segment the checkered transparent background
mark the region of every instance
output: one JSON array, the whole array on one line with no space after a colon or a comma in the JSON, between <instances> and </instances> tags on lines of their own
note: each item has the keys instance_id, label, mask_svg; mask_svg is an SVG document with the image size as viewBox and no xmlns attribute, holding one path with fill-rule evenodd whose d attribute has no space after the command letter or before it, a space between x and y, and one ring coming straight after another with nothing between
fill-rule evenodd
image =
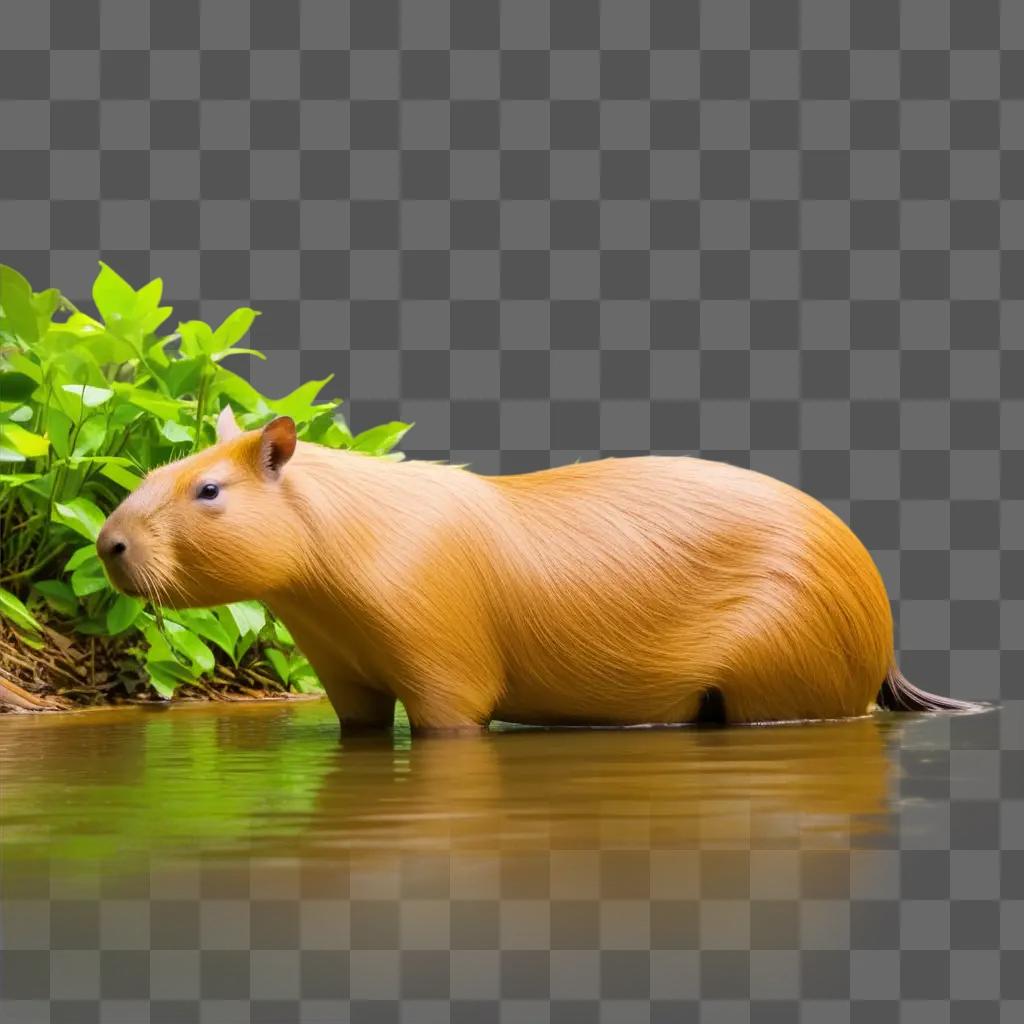
<instances>
[{"instance_id":1,"label":"checkered transparent background","mask_svg":"<svg viewBox=\"0 0 1024 1024\"><path fill-rule=\"evenodd\" d=\"M0 254L41 286L53 283L82 300L101 257L137 283L160 274L178 315L215 319L240 303L263 310L253 335L270 360L253 365L253 382L274 393L330 373L355 428L398 417L417 423L404 446L415 457L452 457L485 472L526 470L604 454L692 451L754 467L801 485L843 515L874 552L894 599L902 662L909 675L935 690L1004 701L1002 717L976 740L992 786L983 800L949 798L950 816L977 814L987 873L1020 847L1024 652L1024 6L1012 0L544 0L50 0L0 0ZM936 873L901 853L903 888L886 894L889 924L915 904L909 886L928 876L937 914L949 913L948 850L935 850ZM1020 999L1020 939L994 933L991 905L956 926L980 937L979 958L1005 942L1003 995ZM895 1020L897 1010L839 1002L807 1020ZM997 982L966 998L963 1020L998 1020ZM542 1019L494 1002L464 1018ZM942 948L922 960L921 977L950 977ZM958 1015L956 999L917 1018L930 1021ZM1003 873L1004 898L1021 898L1019 858L1015 881ZM52 1019L89 1021L98 1011L75 1008ZM758 1021L793 1019L783 1009L750 1015ZM813 1000L812 970L798 991ZM153 1018L187 1021L184 1009Z\"/></svg>"}]
</instances>

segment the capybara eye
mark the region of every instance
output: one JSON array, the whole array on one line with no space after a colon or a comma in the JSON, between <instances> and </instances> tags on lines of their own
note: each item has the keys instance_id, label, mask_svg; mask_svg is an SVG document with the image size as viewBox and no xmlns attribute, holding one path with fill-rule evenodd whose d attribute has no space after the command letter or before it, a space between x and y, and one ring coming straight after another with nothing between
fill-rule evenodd
<instances>
[{"instance_id":1,"label":"capybara eye","mask_svg":"<svg viewBox=\"0 0 1024 1024\"><path fill-rule=\"evenodd\" d=\"M207 483L200 486L197 496L200 500L213 500L219 495L219 486L214 483Z\"/></svg>"}]
</instances>

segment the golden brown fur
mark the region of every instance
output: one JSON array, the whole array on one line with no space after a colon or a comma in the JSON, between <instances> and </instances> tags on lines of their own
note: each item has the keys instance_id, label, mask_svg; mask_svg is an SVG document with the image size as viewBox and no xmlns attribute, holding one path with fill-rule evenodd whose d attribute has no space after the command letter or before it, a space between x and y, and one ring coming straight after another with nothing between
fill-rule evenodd
<instances>
[{"instance_id":1,"label":"golden brown fur","mask_svg":"<svg viewBox=\"0 0 1024 1024\"><path fill-rule=\"evenodd\" d=\"M869 712L893 662L893 623L884 584L868 552L841 519L811 497L770 477L720 463L676 456L610 459L515 476L486 478L457 467L416 461L397 463L295 441L291 421L278 420L260 432L238 433L229 415L222 418L222 443L152 473L110 518L98 544L118 585L184 607L252 598L264 601L283 619L319 675L344 726L389 725L396 697L404 703L414 727L474 728L493 718L524 723L692 722L707 691L719 690L729 722L855 717ZM197 489L208 480L221 486L216 502L198 500ZM114 537L128 544L119 559L108 552Z\"/></svg>"}]
</instances>

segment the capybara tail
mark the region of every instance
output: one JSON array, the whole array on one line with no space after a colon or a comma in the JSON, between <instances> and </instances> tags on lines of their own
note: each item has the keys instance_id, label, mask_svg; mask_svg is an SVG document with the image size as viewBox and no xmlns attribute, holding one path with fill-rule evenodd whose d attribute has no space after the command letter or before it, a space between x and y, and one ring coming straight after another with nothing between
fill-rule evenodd
<instances>
[{"instance_id":1,"label":"capybara tail","mask_svg":"<svg viewBox=\"0 0 1024 1024\"><path fill-rule=\"evenodd\" d=\"M927 692L910 683L894 663L890 667L882 684L876 699L877 706L882 709L904 712L963 711L981 710L986 705Z\"/></svg>"}]
</instances>

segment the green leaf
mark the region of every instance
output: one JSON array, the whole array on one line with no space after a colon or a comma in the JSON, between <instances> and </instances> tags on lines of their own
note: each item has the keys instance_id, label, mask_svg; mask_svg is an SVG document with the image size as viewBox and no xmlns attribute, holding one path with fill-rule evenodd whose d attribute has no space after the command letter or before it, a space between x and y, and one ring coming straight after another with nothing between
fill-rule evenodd
<instances>
[{"instance_id":1,"label":"green leaf","mask_svg":"<svg viewBox=\"0 0 1024 1024\"><path fill-rule=\"evenodd\" d=\"M137 291L134 312L136 316L142 316L157 310L162 297L163 283L162 278L155 278Z\"/></svg>"},{"instance_id":2,"label":"green leaf","mask_svg":"<svg viewBox=\"0 0 1024 1024\"><path fill-rule=\"evenodd\" d=\"M290 667L287 659L282 652L274 648L266 648L265 653L266 657L283 683L287 685L289 681L290 671Z\"/></svg>"},{"instance_id":3,"label":"green leaf","mask_svg":"<svg viewBox=\"0 0 1024 1024\"><path fill-rule=\"evenodd\" d=\"M144 605L142 600L119 593L108 611L106 621L107 629L110 635L117 635L133 625Z\"/></svg>"},{"instance_id":4,"label":"green leaf","mask_svg":"<svg viewBox=\"0 0 1024 1024\"><path fill-rule=\"evenodd\" d=\"M109 455L74 455L69 458L68 462L71 467L76 468L82 465L94 465L113 464L127 467L133 465L132 461L126 457Z\"/></svg>"},{"instance_id":5,"label":"green leaf","mask_svg":"<svg viewBox=\"0 0 1024 1024\"><path fill-rule=\"evenodd\" d=\"M71 588L79 598L110 588L102 567L98 562L94 563L87 563L72 573L71 578Z\"/></svg>"},{"instance_id":6,"label":"green leaf","mask_svg":"<svg viewBox=\"0 0 1024 1024\"><path fill-rule=\"evenodd\" d=\"M78 497L66 503L56 503L54 508L55 514L53 518L74 530L87 539L95 541L105 520L103 512L93 503L86 498Z\"/></svg>"},{"instance_id":7,"label":"green leaf","mask_svg":"<svg viewBox=\"0 0 1024 1024\"><path fill-rule=\"evenodd\" d=\"M28 491L43 498L48 504L56 482L57 472L56 468L41 474L38 473L34 474L34 479L27 480L24 485Z\"/></svg>"},{"instance_id":8,"label":"green leaf","mask_svg":"<svg viewBox=\"0 0 1024 1024\"><path fill-rule=\"evenodd\" d=\"M70 333L80 338L91 338L104 333L104 327L98 320L84 313L74 311L68 319L59 325L54 325L54 329Z\"/></svg>"},{"instance_id":9,"label":"green leaf","mask_svg":"<svg viewBox=\"0 0 1024 1024\"><path fill-rule=\"evenodd\" d=\"M323 693L323 687L318 678L306 659L300 655L293 659L290 670L291 674L289 686L291 690L301 693Z\"/></svg>"},{"instance_id":10,"label":"green leaf","mask_svg":"<svg viewBox=\"0 0 1024 1024\"><path fill-rule=\"evenodd\" d=\"M182 410L187 406L179 400L161 395L156 392L120 382L116 382L112 385L116 393L123 396L125 400L143 410L163 420L178 420Z\"/></svg>"},{"instance_id":11,"label":"green leaf","mask_svg":"<svg viewBox=\"0 0 1024 1024\"><path fill-rule=\"evenodd\" d=\"M146 419L147 414L137 407L125 402L116 405L110 415L110 421L111 429L118 429ZM138 444L137 438L135 444L136 448Z\"/></svg>"},{"instance_id":12,"label":"green leaf","mask_svg":"<svg viewBox=\"0 0 1024 1024\"><path fill-rule=\"evenodd\" d=\"M131 492L142 483L142 479L137 475L123 466L118 464L111 463L106 465L100 470L101 474L128 491Z\"/></svg>"},{"instance_id":13,"label":"green leaf","mask_svg":"<svg viewBox=\"0 0 1024 1024\"><path fill-rule=\"evenodd\" d=\"M55 288L49 288L34 294L32 302L39 326L40 331L45 330L54 313L59 307L61 300L61 293Z\"/></svg>"},{"instance_id":14,"label":"green leaf","mask_svg":"<svg viewBox=\"0 0 1024 1024\"><path fill-rule=\"evenodd\" d=\"M92 292L93 301L107 325L131 318L135 312L136 290L106 264L100 261L100 271L93 285Z\"/></svg>"},{"instance_id":15,"label":"green leaf","mask_svg":"<svg viewBox=\"0 0 1024 1024\"><path fill-rule=\"evenodd\" d=\"M242 307L229 314L212 335L213 351L217 353L222 353L231 348L247 333L255 319L259 314L250 308Z\"/></svg>"},{"instance_id":16,"label":"green leaf","mask_svg":"<svg viewBox=\"0 0 1024 1024\"><path fill-rule=\"evenodd\" d=\"M165 421L160 426L160 431L161 435L174 444L183 443L191 443L193 438L191 430L182 425L172 421Z\"/></svg>"},{"instance_id":17,"label":"green leaf","mask_svg":"<svg viewBox=\"0 0 1024 1024\"><path fill-rule=\"evenodd\" d=\"M107 432L105 419L100 415L92 415L79 426L71 459L72 464L78 463L89 457L89 453L97 450L107 440Z\"/></svg>"},{"instance_id":18,"label":"green leaf","mask_svg":"<svg viewBox=\"0 0 1024 1024\"><path fill-rule=\"evenodd\" d=\"M175 612L175 617L182 625L204 639L213 643L233 658L235 637L233 628L231 636L212 611L208 609L193 609Z\"/></svg>"},{"instance_id":19,"label":"green leaf","mask_svg":"<svg viewBox=\"0 0 1024 1024\"><path fill-rule=\"evenodd\" d=\"M151 661L163 661L174 662L175 658L164 632L149 620L148 614L142 617L146 622L142 630L149 646L147 653L147 663Z\"/></svg>"},{"instance_id":20,"label":"green leaf","mask_svg":"<svg viewBox=\"0 0 1024 1024\"><path fill-rule=\"evenodd\" d=\"M267 402L249 382L230 371L220 367L214 380L217 394L231 400L233 404L252 413L258 413L265 416L270 412L270 407Z\"/></svg>"},{"instance_id":21,"label":"green leaf","mask_svg":"<svg viewBox=\"0 0 1024 1024\"><path fill-rule=\"evenodd\" d=\"M36 313L33 304L33 293L28 281L19 273L11 267L0 264L0 330L5 330L27 345L35 344L39 337Z\"/></svg>"},{"instance_id":22,"label":"green leaf","mask_svg":"<svg viewBox=\"0 0 1024 1024\"><path fill-rule=\"evenodd\" d=\"M32 379L38 384L42 383L43 375L39 363L20 352L16 351L4 354L10 370L19 372Z\"/></svg>"},{"instance_id":23,"label":"green leaf","mask_svg":"<svg viewBox=\"0 0 1024 1024\"><path fill-rule=\"evenodd\" d=\"M83 400L83 384L74 384L72 385L59 385L51 398L52 403L57 406L76 424L93 414ZM96 396L87 393L87 397L92 398ZM109 389L96 389L104 392ZM76 371L75 375L79 376L80 372Z\"/></svg>"},{"instance_id":24,"label":"green leaf","mask_svg":"<svg viewBox=\"0 0 1024 1024\"><path fill-rule=\"evenodd\" d=\"M171 700L181 682L174 674L174 670L178 667L176 663L150 662L147 666L149 677L149 685L165 700Z\"/></svg>"},{"instance_id":25,"label":"green leaf","mask_svg":"<svg viewBox=\"0 0 1024 1024\"><path fill-rule=\"evenodd\" d=\"M228 640L227 653L237 665L239 655L238 648L238 641L241 635L236 622L228 607L220 606L212 611Z\"/></svg>"},{"instance_id":26,"label":"green leaf","mask_svg":"<svg viewBox=\"0 0 1024 1024\"><path fill-rule=\"evenodd\" d=\"M270 408L278 415L285 415L290 416L297 421L303 421L309 418L318 407L313 404L318 394L333 378L333 374L321 380L308 381L283 398L269 401Z\"/></svg>"},{"instance_id":27,"label":"green leaf","mask_svg":"<svg viewBox=\"0 0 1024 1024\"><path fill-rule=\"evenodd\" d=\"M74 425L73 420L55 405L49 407L46 411L46 432L55 453L61 458L66 458L70 453L70 435Z\"/></svg>"},{"instance_id":28,"label":"green leaf","mask_svg":"<svg viewBox=\"0 0 1024 1024\"><path fill-rule=\"evenodd\" d=\"M78 548L70 557L64 567L65 572L72 572L90 561L94 561L99 567L99 561L95 546L92 543Z\"/></svg>"},{"instance_id":29,"label":"green leaf","mask_svg":"<svg viewBox=\"0 0 1024 1024\"><path fill-rule=\"evenodd\" d=\"M196 669L204 673L212 672L215 664L213 653L201 639L188 629L181 629L180 631L172 630L168 632L170 644L191 660Z\"/></svg>"},{"instance_id":30,"label":"green leaf","mask_svg":"<svg viewBox=\"0 0 1024 1024\"><path fill-rule=\"evenodd\" d=\"M150 335L170 316L173 311L172 307L158 307L139 315L139 326L140 330L143 335ZM149 346L149 352L155 352L157 345Z\"/></svg>"},{"instance_id":31,"label":"green leaf","mask_svg":"<svg viewBox=\"0 0 1024 1024\"><path fill-rule=\"evenodd\" d=\"M60 326L59 331L50 330L50 337L63 333L73 336L98 365L123 363L138 359L140 354L137 348L129 341L107 330L97 321L83 314L75 314Z\"/></svg>"},{"instance_id":32,"label":"green leaf","mask_svg":"<svg viewBox=\"0 0 1024 1024\"><path fill-rule=\"evenodd\" d=\"M257 641L257 634L253 633L247 633L239 638L236 643L234 659L236 666Z\"/></svg>"},{"instance_id":33,"label":"green leaf","mask_svg":"<svg viewBox=\"0 0 1024 1024\"><path fill-rule=\"evenodd\" d=\"M266 613L264 607L257 601L246 601L229 604L228 609L238 629L240 635L252 634L256 635L261 631L266 621Z\"/></svg>"},{"instance_id":34,"label":"green leaf","mask_svg":"<svg viewBox=\"0 0 1024 1024\"><path fill-rule=\"evenodd\" d=\"M62 389L69 393L80 397L83 405L88 408L94 408L103 404L113 398L114 392L108 388L98 387L82 384L64 384Z\"/></svg>"},{"instance_id":35,"label":"green leaf","mask_svg":"<svg viewBox=\"0 0 1024 1024\"><path fill-rule=\"evenodd\" d=\"M209 325L202 321L192 320L178 324L177 330L181 337L180 349L182 354L188 358L203 357L209 357L214 348L214 335Z\"/></svg>"},{"instance_id":36,"label":"green leaf","mask_svg":"<svg viewBox=\"0 0 1024 1024\"><path fill-rule=\"evenodd\" d=\"M388 453L405 435L411 429L412 425L395 421L381 425L362 432L354 438L351 446L352 450L358 451L374 455L382 455Z\"/></svg>"},{"instance_id":37,"label":"green leaf","mask_svg":"<svg viewBox=\"0 0 1024 1024\"><path fill-rule=\"evenodd\" d=\"M300 432L302 439L321 444L333 448L347 448L351 446L353 437L341 412L334 412L330 410L313 418Z\"/></svg>"},{"instance_id":38,"label":"green leaf","mask_svg":"<svg viewBox=\"0 0 1024 1024\"><path fill-rule=\"evenodd\" d=\"M0 423L0 443L27 458L37 458L46 454L50 445L46 438L27 430L16 423Z\"/></svg>"},{"instance_id":39,"label":"green leaf","mask_svg":"<svg viewBox=\"0 0 1024 1024\"><path fill-rule=\"evenodd\" d=\"M191 682L195 677L196 673L176 660L173 653L157 630L151 626L143 631L150 645L146 655L146 665L150 683L159 694L167 699L171 698L180 684Z\"/></svg>"},{"instance_id":40,"label":"green leaf","mask_svg":"<svg viewBox=\"0 0 1024 1024\"><path fill-rule=\"evenodd\" d=\"M39 633L42 627L20 599L4 588L0 588L0 613L19 629L28 631L30 633Z\"/></svg>"},{"instance_id":41,"label":"green leaf","mask_svg":"<svg viewBox=\"0 0 1024 1024\"><path fill-rule=\"evenodd\" d=\"M88 350L99 365L123 363L139 358L139 353L133 345L124 339L120 338L108 331L104 331L90 339Z\"/></svg>"},{"instance_id":42,"label":"green leaf","mask_svg":"<svg viewBox=\"0 0 1024 1024\"><path fill-rule=\"evenodd\" d=\"M208 365L204 356L193 358L183 358L174 360L161 374L170 394L175 397L179 397L196 389L204 368Z\"/></svg>"},{"instance_id":43,"label":"green leaf","mask_svg":"<svg viewBox=\"0 0 1024 1024\"><path fill-rule=\"evenodd\" d=\"M223 352L216 353L211 357L214 363L219 363L229 357L237 355L250 355L255 357L262 361L266 361L267 358L265 354L257 350L249 348L233 348Z\"/></svg>"},{"instance_id":44,"label":"green leaf","mask_svg":"<svg viewBox=\"0 0 1024 1024\"><path fill-rule=\"evenodd\" d=\"M8 488L13 489L39 480L43 477L38 473L18 473L14 474L0 474L0 488ZM3 458L3 449L0 449L0 462L6 461ZM22 461L20 457L18 461Z\"/></svg>"},{"instance_id":45,"label":"green leaf","mask_svg":"<svg viewBox=\"0 0 1024 1024\"><path fill-rule=\"evenodd\" d=\"M78 601L71 587L62 580L53 579L32 582L33 589L42 594L48 605L60 614L67 616L75 615L78 610Z\"/></svg>"},{"instance_id":46,"label":"green leaf","mask_svg":"<svg viewBox=\"0 0 1024 1024\"><path fill-rule=\"evenodd\" d=\"M294 647L295 643L293 636L284 624L279 620L273 619L273 629L277 642L285 646Z\"/></svg>"},{"instance_id":47,"label":"green leaf","mask_svg":"<svg viewBox=\"0 0 1024 1024\"><path fill-rule=\"evenodd\" d=\"M1 371L0 376L0 401L7 402L23 402L31 396L38 386L38 382L28 375L19 371Z\"/></svg>"}]
</instances>

